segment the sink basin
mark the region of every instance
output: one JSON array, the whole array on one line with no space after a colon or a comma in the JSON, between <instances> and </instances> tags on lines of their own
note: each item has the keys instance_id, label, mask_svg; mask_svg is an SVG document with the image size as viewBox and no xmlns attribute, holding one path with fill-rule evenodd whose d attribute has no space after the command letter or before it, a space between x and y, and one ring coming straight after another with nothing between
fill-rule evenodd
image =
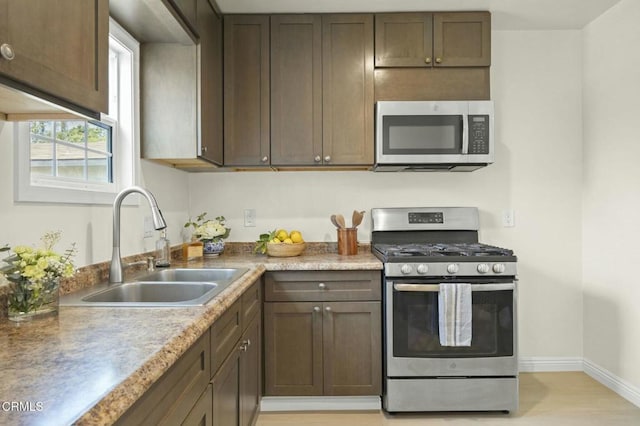
<instances>
[{"instance_id":1,"label":"sink basin","mask_svg":"<svg viewBox=\"0 0 640 426\"><path fill-rule=\"evenodd\" d=\"M220 287L214 283L178 283L156 282L129 282L99 292L83 298L82 300L88 302L134 303L168 303L183 302L197 299Z\"/></svg>"},{"instance_id":2,"label":"sink basin","mask_svg":"<svg viewBox=\"0 0 640 426\"><path fill-rule=\"evenodd\" d=\"M171 269L161 270L138 277L133 281L117 284L104 284L62 296L60 300L60 305L65 306L149 307L184 306L195 306L205 304L249 270L245 268L216 268L214 269Z\"/></svg>"},{"instance_id":3,"label":"sink basin","mask_svg":"<svg viewBox=\"0 0 640 426\"><path fill-rule=\"evenodd\" d=\"M159 270L137 278L136 281L180 282L214 282L219 283L233 281L245 273L247 269L228 268L204 269L169 269Z\"/></svg>"}]
</instances>

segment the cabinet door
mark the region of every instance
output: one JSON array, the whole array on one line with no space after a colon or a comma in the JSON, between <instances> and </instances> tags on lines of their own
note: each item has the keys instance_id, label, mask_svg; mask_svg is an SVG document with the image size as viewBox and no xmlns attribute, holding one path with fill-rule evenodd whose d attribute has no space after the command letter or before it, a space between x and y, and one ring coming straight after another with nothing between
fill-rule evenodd
<instances>
[{"instance_id":1,"label":"cabinet door","mask_svg":"<svg viewBox=\"0 0 640 426\"><path fill-rule=\"evenodd\" d=\"M196 403L191 411L180 425L184 426L212 426L213 413L212 406L212 385L208 385L208 386Z\"/></svg>"},{"instance_id":2,"label":"cabinet door","mask_svg":"<svg viewBox=\"0 0 640 426\"><path fill-rule=\"evenodd\" d=\"M213 426L234 426L239 425L239 406L240 384L240 356L241 352L236 348L223 363L220 369L211 380L212 388L213 422Z\"/></svg>"},{"instance_id":3,"label":"cabinet door","mask_svg":"<svg viewBox=\"0 0 640 426\"><path fill-rule=\"evenodd\" d=\"M432 13L388 13L388 14L375 14L375 67L432 67L432 54Z\"/></svg>"},{"instance_id":4,"label":"cabinet door","mask_svg":"<svg viewBox=\"0 0 640 426\"><path fill-rule=\"evenodd\" d=\"M241 340L242 347L247 349L242 351L240 362L240 426L251 426L258 416L261 393L261 366L262 362L261 353L261 323L260 316L256 316L248 326Z\"/></svg>"},{"instance_id":5,"label":"cabinet door","mask_svg":"<svg viewBox=\"0 0 640 426\"><path fill-rule=\"evenodd\" d=\"M199 72L200 86L200 156L218 165L223 165L223 132L222 59L222 19L215 13L208 0L198 0L198 31L200 38L198 49L200 50L200 68Z\"/></svg>"},{"instance_id":6,"label":"cabinet door","mask_svg":"<svg viewBox=\"0 0 640 426\"><path fill-rule=\"evenodd\" d=\"M108 112L108 50L109 0L88 1L66 0L53 1L49 0L0 0L0 44L9 43L15 54L15 58L10 61L0 58L0 81L12 85L15 81L19 88L38 94L46 98L63 101L86 109L90 112ZM2 77L8 77L10 81L5 81Z\"/></svg>"},{"instance_id":7,"label":"cabinet door","mask_svg":"<svg viewBox=\"0 0 640 426\"><path fill-rule=\"evenodd\" d=\"M321 39L322 35L320 15L276 15L271 18L271 165L312 165L321 163L322 153L322 62Z\"/></svg>"},{"instance_id":8,"label":"cabinet door","mask_svg":"<svg viewBox=\"0 0 640 426\"><path fill-rule=\"evenodd\" d=\"M381 302L328 302L324 304L323 321L324 367L324 395L379 395L381 390L382 367L381 362Z\"/></svg>"},{"instance_id":9,"label":"cabinet door","mask_svg":"<svg viewBox=\"0 0 640 426\"><path fill-rule=\"evenodd\" d=\"M434 13L434 58L435 66L454 67L490 66L491 58L491 29L489 12L454 12L450 13Z\"/></svg>"},{"instance_id":10,"label":"cabinet door","mask_svg":"<svg viewBox=\"0 0 640 426\"><path fill-rule=\"evenodd\" d=\"M224 164L236 166L269 166L269 121L270 123L269 100L270 87L269 72L269 17L265 15L226 15L224 19Z\"/></svg>"},{"instance_id":11,"label":"cabinet door","mask_svg":"<svg viewBox=\"0 0 640 426\"><path fill-rule=\"evenodd\" d=\"M264 321L265 357L265 395L273 396L282 395L323 395L322 379L323 373L322 348L322 303L309 303L265 303Z\"/></svg>"},{"instance_id":12,"label":"cabinet door","mask_svg":"<svg viewBox=\"0 0 640 426\"><path fill-rule=\"evenodd\" d=\"M328 165L372 165L374 146L373 136L374 124L373 120L374 104L373 60L373 16L368 14L340 14L323 16L322 58L323 62L323 164Z\"/></svg>"}]
</instances>

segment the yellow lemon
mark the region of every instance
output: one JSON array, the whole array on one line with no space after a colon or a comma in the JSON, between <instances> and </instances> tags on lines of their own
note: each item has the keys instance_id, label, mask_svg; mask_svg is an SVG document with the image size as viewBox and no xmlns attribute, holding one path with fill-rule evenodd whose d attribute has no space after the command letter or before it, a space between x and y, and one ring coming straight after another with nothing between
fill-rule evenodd
<instances>
[{"instance_id":1,"label":"yellow lemon","mask_svg":"<svg viewBox=\"0 0 640 426\"><path fill-rule=\"evenodd\" d=\"M290 236L290 237L294 244L295 243L300 243L304 242L302 235L300 231L291 231Z\"/></svg>"},{"instance_id":2,"label":"yellow lemon","mask_svg":"<svg viewBox=\"0 0 640 426\"><path fill-rule=\"evenodd\" d=\"M270 242L270 243L279 244L282 242L277 238L273 238Z\"/></svg>"},{"instance_id":3,"label":"yellow lemon","mask_svg":"<svg viewBox=\"0 0 640 426\"><path fill-rule=\"evenodd\" d=\"M288 238L289 238L289 235L287 231L283 229L279 229L276 233L276 237L281 241L283 241Z\"/></svg>"},{"instance_id":4,"label":"yellow lemon","mask_svg":"<svg viewBox=\"0 0 640 426\"><path fill-rule=\"evenodd\" d=\"M282 242L285 244L293 244L293 240L292 242L291 238L287 238Z\"/></svg>"}]
</instances>

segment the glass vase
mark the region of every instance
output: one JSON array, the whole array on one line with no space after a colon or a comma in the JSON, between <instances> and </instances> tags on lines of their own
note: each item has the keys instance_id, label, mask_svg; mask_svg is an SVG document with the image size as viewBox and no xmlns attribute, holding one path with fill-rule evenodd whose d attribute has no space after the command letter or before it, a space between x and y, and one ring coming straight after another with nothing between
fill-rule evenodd
<instances>
[{"instance_id":1,"label":"glass vase","mask_svg":"<svg viewBox=\"0 0 640 426\"><path fill-rule=\"evenodd\" d=\"M28 279L24 278L15 283L13 293L9 295L8 302L8 319L15 322L28 321L45 316L56 315L58 311L59 301L59 279L54 279L40 283L35 283Z\"/></svg>"}]
</instances>

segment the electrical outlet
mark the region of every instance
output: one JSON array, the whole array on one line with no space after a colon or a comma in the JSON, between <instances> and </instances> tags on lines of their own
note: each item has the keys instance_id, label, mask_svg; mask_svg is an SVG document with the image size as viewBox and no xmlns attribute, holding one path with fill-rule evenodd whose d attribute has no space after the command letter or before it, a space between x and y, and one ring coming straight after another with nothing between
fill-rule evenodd
<instances>
[{"instance_id":1,"label":"electrical outlet","mask_svg":"<svg viewBox=\"0 0 640 426\"><path fill-rule=\"evenodd\" d=\"M244 226L247 227L255 227L256 225L256 210L254 209L245 209L244 212Z\"/></svg>"},{"instance_id":2,"label":"electrical outlet","mask_svg":"<svg viewBox=\"0 0 640 426\"><path fill-rule=\"evenodd\" d=\"M514 227L515 225L515 215L514 210L510 209L502 211L502 219L503 227Z\"/></svg>"},{"instance_id":3,"label":"electrical outlet","mask_svg":"<svg viewBox=\"0 0 640 426\"><path fill-rule=\"evenodd\" d=\"M144 219L144 226L143 224L144 233L143 238L152 238L154 234L154 227L153 220L151 216L145 216Z\"/></svg>"}]
</instances>

